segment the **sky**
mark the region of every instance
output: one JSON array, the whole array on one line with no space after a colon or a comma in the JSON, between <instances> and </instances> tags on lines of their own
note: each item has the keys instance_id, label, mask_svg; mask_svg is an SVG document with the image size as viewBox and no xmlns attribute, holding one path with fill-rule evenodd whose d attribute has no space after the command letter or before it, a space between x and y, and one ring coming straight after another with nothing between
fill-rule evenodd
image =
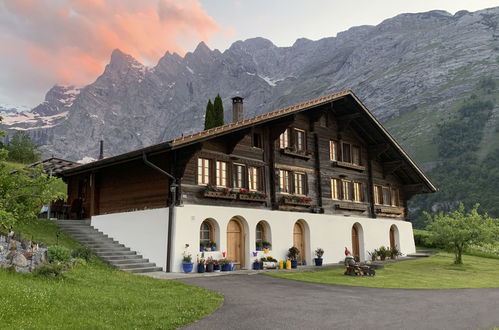
<instances>
[{"instance_id":1,"label":"sky","mask_svg":"<svg viewBox=\"0 0 499 330\"><path fill-rule=\"evenodd\" d=\"M353 26L378 24L386 19L402 13L413 13L439 9L454 13L460 10L474 11L499 5L499 0L432 0L351 0L347 1L327 0L250 0L26 0L0 0L0 106L32 107L42 102L45 94L54 84L83 86L92 82L100 75L108 62L113 49L118 48L147 65L154 65L166 51L176 52L182 55L193 50L200 41L205 41L210 48L223 51L235 41L256 37L265 37L278 46L291 46L296 39L305 37L314 40L332 36Z\"/></svg>"}]
</instances>

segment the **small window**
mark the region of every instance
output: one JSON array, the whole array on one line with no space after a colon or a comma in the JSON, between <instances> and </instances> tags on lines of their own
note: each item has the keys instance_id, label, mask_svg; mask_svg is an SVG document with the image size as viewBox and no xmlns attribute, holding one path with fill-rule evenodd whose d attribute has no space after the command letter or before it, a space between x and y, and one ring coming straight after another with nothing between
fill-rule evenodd
<instances>
[{"instance_id":1,"label":"small window","mask_svg":"<svg viewBox=\"0 0 499 330\"><path fill-rule=\"evenodd\" d=\"M280 192L286 193L290 193L290 172L286 170L279 170L279 188Z\"/></svg>"},{"instance_id":2,"label":"small window","mask_svg":"<svg viewBox=\"0 0 499 330\"><path fill-rule=\"evenodd\" d=\"M245 173L246 168L245 165L239 164L234 164L234 188L244 188L245 186L245 181L244 181L246 176Z\"/></svg>"},{"instance_id":3,"label":"small window","mask_svg":"<svg viewBox=\"0 0 499 330\"><path fill-rule=\"evenodd\" d=\"M352 146L352 163L356 165L361 165L361 148L358 146Z\"/></svg>"},{"instance_id":4,"label":"small window","mask_svg":"<svg viewBox=\"0 0 499 330\"><path fill-rule=\"evenodd\" d=\"M359 182L355 182L354 185L354 201L357 202L363 202L364 200L364 195L363 184Z\"/></svg>"},{"instance_id":5,"label":"small window","mask_svg":"<svg viewBox=\"0 0 499 330\"><path fill-rule=\"evenodd\" d=\"M301 151L302 151L306 150L306 146L305 131L297 129L295 129L295 144L296 150Z\"/></svg>"},{"instance_id":6,"label":"small window","mask_svg":"<svg viewBox=\"0 0 499 330\"><path fill-rule=\"evenodd\" d=\"M295 194L300 195L306 195L306 177L304 173L294 173L294 188Z\"/></svg>"},{"instance_id":7,"label":"small window","mask_svg":"<svg viewBox=\"0 0 499 330\"><path fill-rule=\"evenodd\" d=\"M337 161L339 157L338 156L339 149L339 145L337 141L331 140L330 143L330 160L335 161Z\"/></svg>"},{"instance_id":8,"label":"small window","mask_svg":"<svg viewBox=\"0 0 499 330\"><path fill-rule=\"evenodd\" d=\"M209 243L214 241L214 236L213 227L210 221L206 220L202 222L200 230L200 240L201 246L208 246Z\"/></svg>"},{"instance_id":9,"label":"small window","mask_svg":"<svg viewBox=\"0 0 499 330\"><path fill-rule=\"evenodd\" d=\"M340 183L341 183L340 179L333 178L332 180L331 178L331 183L332 199L336 200L340 200L341 198L341 188Z\"/></svg>"},{"instance_id":10,"label":"small window","mask_svg":"<svg viewBox=\"0 0 499 330\"><path fill-rule=\"evenodd\" d=\"M391 205L394 206L400 206L400 203L399 190L395 188L392 188L391 191Z\"/></svg>"},{"instance_id":11,"label":"small window","mask_svg":"<svg viewBox=\"0 0 499 330\"><path fill-rule=\"evenodd\" d=\"M263 144L262 139L262 135L259 133L254 133L253 135L253 139L252 143L253 147L258 148L262 148Z\"/></svg>"},{"instance_id":12,"label":"small window","mask_svg":"<svg viewBox=\"0 0 499 330\"><path fill-rule=\"evenodd\" d=\"M202 158L198 158L198 184L201 185L206 185L210 184L210 160L208 159Z\"/></svg>"},{"instance_id":13,"label":"small window","mask_svg":"<svg viewBox=\"0 0 499 330\"><path fill-rule=\"evenodd\" d=\"M342 161L344 162L351 163L351 145L347 143L343 143L342 146Z\"/></svg>"},{"instance_id":14,"label":"small window","mask_svg":"<svg viewBox=\"0 0 499 330\"><path fill-rule=\"evenodd\" d=\"M374 187L374 192L375 204L381 205L382 203L383 205L383 195L382 186L377 185L375 186Z\"/></svg>"},{"instance_id":15,"label":"small window","mask_svg":"<svg viewBox=\"0 0 499 330\"><path fill-rule=\"evenodd\" d=\"M261 191L260 184L260 169L257 167L252 166L248 168L248 174L249 190L257 191Z\"/></svg>"},{"instance_id":16,"label":"small window","mask_svg":"<svg viewBox=\"0 0 499 330\"><path fill-rule=\"evenodd\" d=\"M216 185L219 186L224 187L228 186L227 177L227 163L222 161L217 161L216 164Z\"/></svg>"},{"instance_id":17,"label":"small window","mask_svg":"<svg viewBox=\"0 0 499 330\"><path fill-rule=\"evenodd\" d=\"M353 182L348 180L342 180L343 195L343 199L345 200L349 200L353 201L355 197L354 196L354 189Z\"/></svg>"},{"instance_id":18,"label":"small window","mask_svg":"<svg viewBox=\"0 0 499 330\"><path fill-rule=\"evenodd\" d=\"M390 188L386 187L382 187L383 199L382 204L385 205L391 205L391 199Z\"/></svg>"},{"instance_id":19,"label":"small window","mask_svg":"<svg viewBox=\"0 0 499 330\"><path fill-rule=\"evenodd\" d=\"M265 229L262 223L260 222L259 222L256 227L256 242L261 242L265 241Z\"/></svg>"},{"instance_id":20,"label":"small window","mask_svg":"<svg viewBox=\"0 0 499 330\"><path fill-rule=\"evenodd\" d=\"M280 136L279 143L280 141L280 148L283 149L289 147L289 129L286 129Z\"/></svg>"}]
</instances>

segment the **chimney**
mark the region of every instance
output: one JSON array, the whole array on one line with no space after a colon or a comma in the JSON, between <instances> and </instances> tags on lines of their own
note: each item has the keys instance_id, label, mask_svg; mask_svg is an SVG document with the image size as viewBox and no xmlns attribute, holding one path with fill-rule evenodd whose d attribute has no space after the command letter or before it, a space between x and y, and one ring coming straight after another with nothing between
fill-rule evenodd
<instances>
[{"instance_id":1,"label":"chimney","mask_svg":"<svg viewBox=\"0 0 499 330\"><path fill-rule=\"evenodd\" d=\"M100 140L100 152L99 157L98 159L100 160L104 158L103 149L103 140Z\"/></svg>"},{"instance_id":2,"label":"chimney","mask_svg":"<svg viewBox=\"0 0 499 330\"><path fill-rule=\"evenodd\" d=\"M233 109L233 123L243 120L243 98L238 96L237 96L230 98L232 99Z\"/></svg>"}]
</instances>

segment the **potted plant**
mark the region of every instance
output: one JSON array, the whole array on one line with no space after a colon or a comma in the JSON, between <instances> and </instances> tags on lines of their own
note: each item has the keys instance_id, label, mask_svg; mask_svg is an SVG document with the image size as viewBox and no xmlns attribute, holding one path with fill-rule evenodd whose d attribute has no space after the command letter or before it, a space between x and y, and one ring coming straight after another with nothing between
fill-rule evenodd
<instances>
[{"instance_id":1,"label":"potted plant","mask_svg":"<svg viewBox=\"0 0 499 330\"><path fill-rule=\"evenodd\" d=\"M316 258L314 258L315 264L317 266L322 266L323 260L322 255L323 257L324 251L322 248L318 248L315 250L315 254Z\"/></svg>"},{"instance_id":2,"label":"potted plant","mask_svg":"<svg viewBox=\"0 0 499 330\"><path fill-rule=\"evenodd\" d=\"M220 265L217 260L213 260L213 271L216 272L220 272Z\"/></svg>"},{"instance_id":3,"label":"potted plant","mask_svg":"<svg viewBox=\"0 0 499 330\"><path fill-rule=\"evenodd\" d=\"M300 252L299 249L293 246L293 247L290 248L289 247L287 256L291 262L291 268L297 268L297 264L298 264L297 258Z\"/></svg>"},{"instance_id":4,"label":"potted plant","mask_svg":"<svg viewBox=\"0 0 499 330\"><path fill-rule=\"evenodd\" d=\"M372 262L374 262L376 259L378 255L378 251L379 250L375 249L372 251L368 252L368 253L370 257Z\"/></svg>"},{"instance_id":5,"label":"potted plant","mask_svg":"<svg viewBox=\"0 0 499 330\"><path fill-rule=\"evenodd\" d=\"M204 273L206 269L205 266L205 261L202 257L201 259L198 259L197 269L198 273Z\"/></svg>"},{"instance_id":6,"label":"potted plant","mask_svg":"<svg viewBox=\"0 0 499 330\"><path fill-rule=\"evenodd\" d=\"M268 256L261 259L262 261L262 269L273 269L277 268L277 260L270 256Z\"/></svg>"},{"instance_id":7,"label":"potted plant","mask_svg":"<svg viewBox=\"0 0 499 330\"><path fill-rule=\"evenodd\" d=\"M214 270L214 264L215 262L212 257L208 257L206 261L206 272L213 272Z\"/></svg>"},{"instance_id":8,"label":"potted plant","mask_svg":"<svg viewBox=\"0 0 499 330\"><path fill-rule=\"evenodd\" d=\"M183 270L186 273L192 272L193 268L192 256L188 251L184 251L183 254L182 264Z\"/></svg>"},{"instance_id":9,"label":"potted plant","mask_svg":"<svg viewBox=\"0 0 499 330\"><path fill-rule=\"evenodd\" d=\"M386 257L390 255L390 249L387 248L383 246L381 246L378 250L378 254L381 260L383 261L387 258Z\"/></svg>"},{"instance_id":10,"label":"potted plant","mask_svg":"<svg viewBox=\"0 0 499 330\"><path fill-rule=\"evenodd\" d=\"M270 249L272 245L271 243L267 241L263 241L262 243L262 247L265 249Z\"/></svg>"},{"instance_id":11,"label":"potted plant","mask_svg":"<svg viewBox=\"0 0 499 330\"><path fill-rule=\"evenodd\" d=\"M231 264L230 260L226 258L223 258L218 261L221 267L221 271L230 271L231 265L229 264Z\"/></svg>"},{"instance_id":12,"label":"potted plant","mask_svg":"<svg viewBox=\"0 0 499 330\"><path fill-rule=\"evenodd\" d=\"M206 250L206 246L207 246L206 242L200 242L200 252L202 252Z\"/></svg>"},{"instance_id":13,"label":"potted plant","mask_svg":"<svg viewBox=\"0 0 499 330\"><path fill-rule=\"evenodd\" d=\"M256 250L258 251L262 251L263 246L263 242L259 241L257 241L256 244Z\"/></svg>"},{"instance_id":14,"label":"potted plant","mask_svg":"<svg viewBox=\"0 0 499 330\"><path fill-rule=\"evenodd\" d=\"M211 251L216 251L216 246L217 246L216 242L211 241L209 244L209 246L211 249Z\"/></svg>"},{"instance_id":15,"label":"potted plant","mask_svg":"<svg viewBox=\"0 0 499 330\"><path fill-rule=\"evenodd\" d=\"M390 255L391 259L396 259L397 257L402 255L402 253L398 249L396 246L390 249Z\"/></svg>"},{"instance_id":16,"label":"potted plant","mask_svg":"<svg viewBox=\"0 0 499 330\"><path fill-rule=\"evenodd\" d=\"M255 259L252 265L252 269L255 270L259 270L260 268L260 261L257 259Z\"/></svg>"}]
</instances>

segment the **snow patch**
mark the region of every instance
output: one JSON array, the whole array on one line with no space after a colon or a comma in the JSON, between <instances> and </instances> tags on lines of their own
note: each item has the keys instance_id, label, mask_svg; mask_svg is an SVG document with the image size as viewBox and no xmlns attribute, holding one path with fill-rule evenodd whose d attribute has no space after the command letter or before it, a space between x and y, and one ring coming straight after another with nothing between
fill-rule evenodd
<instances>
[{"instance_id":1,"label":"snow patch","mask_svg":"<svg viewBox=\"0 0 499 330\"><path fill-rule=\"evenodd\" d=\"M186 66L186 69L192 74L194 74L194 71L188 66Z\"/></svg>"},{"instance_id":2,"label":"snow patch","mask_svg":"<svg viewBox=\"0 0 499 330\"><path fill-rule=\"evenodd\" d=\"M277 85L276 84L275 81L271 78L263 76L258 75L258 77L259 77L264 80L271 86L273 87Z\"/></svg>"}]
</instances>

